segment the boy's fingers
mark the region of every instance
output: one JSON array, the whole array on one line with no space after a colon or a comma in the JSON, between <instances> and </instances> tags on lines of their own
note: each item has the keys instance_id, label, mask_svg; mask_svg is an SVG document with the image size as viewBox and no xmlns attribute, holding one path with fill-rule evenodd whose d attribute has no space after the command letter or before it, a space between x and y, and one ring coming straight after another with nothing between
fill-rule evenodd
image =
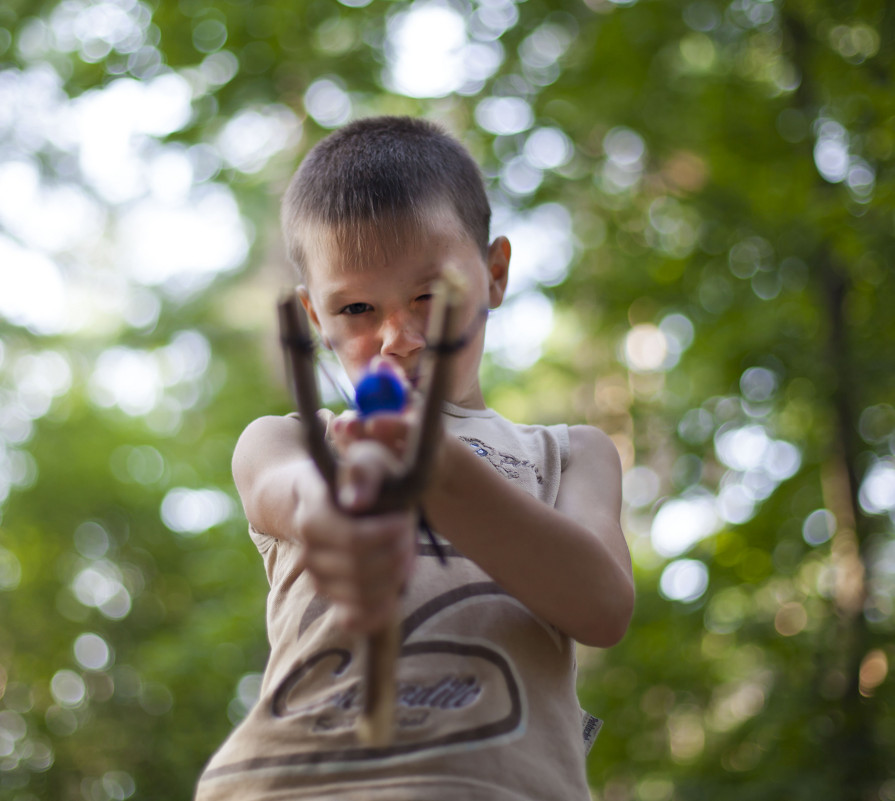
<instances>
[{"instance_id":1,"label":"boy's fingers","mask_svg":"<svg viewBox=\"0 0 895 801\"><path fill-rule=\"evenodd\" d=\"M396 512L390 514L361 517L347 517L337 514L330 519L327 526L307 526L303 532L303 563L317 582L338 581L350 581L355 583L362 592L375 585L403 585L409 572L415 552L415 519L408 512Z\"/></svg>"},{"instance_id":2,"label":"boy's fingers","mask_svg":"<svg viewBox=\"0 0 895 801\"><path fill-rule=\"evenodd\" d=\"M304 498L295 519L295 530L302 545L301 564L307 570L317 592L330 600L343 617L344 627L358 633L369 633L382 627L394 614L400 595L409 575L415 552L416 519L412 513L407 511L364 515L364 511L372 507L382 481L393 470L397 461L387 448L373 440L351 444L342 464L339 477L342 510L332 505L327 494L323 492Z\"/></svg>"},{"instance_id":3,"label":"boy's fingers","mask_svg":"<svg viewBox=\"0 0 895 801\"><path fill-rule=\"evenodd\" d=\"M349 580L338 579L327 581L320 581L316 587L319 593L330 599L333 603L352 604L364 608L372 608L387 601L390 597L397 597L400 593L401 585L393 582L373 585L369 588L363 589L354 582Z\"/></svg>"},{"instance_id":4,"label":"boy's fingers","mask_svg":"<svg viewBox=\"0 0 895 801\"><path fill-rule=\"evenodd\" d=\"M382 414L373 416L365 421L364 433L369 439L376 440L390 449L395 455L400 456L404 455L411 428L413 423L406 415L390 414Z\"/></svg>"},{"instance_id":5,"label":"boy's fingers","mask_svg":"<svg viewBox=\"0 0 895 801\"><path fill-rule=\"evenodd\" d=\"M330 437L338 453L345 458L353 444L368 440L374 440L398 457L403 457L410 429L415 425L415 413L380 412L366 418L359 418L351 412L335 419L330 426Z\"/></svg>"},{"instance_id":6,"label":"boy's fingers","mask_svg":"<svg viewBox=\"0 0 895 801\"><path fill-rule=\"evenodd\" d=\"M397 460L389 450L377 442L364 440L353 444L346 453L339 470L339 503L346 511L357 513L368 511L374 506L380 488L387 475L396 473L399 468Z\"/></svg>"},{"instance_id":7,"label":"boy's fingers","mask_svg":"<svg viewBox=\"0 0 895 801\"><path fill-rule=\"evenodd\" d=\"M347 516L333 509L332 514L312 523L300 515L296 518L296 527L299 538L306 549L337 549L363 556L374 550L388 546L390 543L412 541L415 530L415 519L410 512L399 511L376 515Z\"/></svg>"},{"instance_id":8,"label":"boy's fingers","mask_svg":"<svg viewBox=\"0 0 895 801\"><path fill-rule=\"evenodd\" d=\"M320 581L348 581L356 585L360 593L377 592L376 588L390 584L401 584L404 580L409 560L405 548L399 546L376 551L362 559L338 550L318 550L309 554L306 562L308 570Z\"/></svg>"},{"instance_id":9,"label":"boy's fingers","mask_svg":"<svg viewBox=\"0 0 895 801\"><path fill-rule=\"evenodd\" d=\"M364 423L355 412L348 411L335 418L331 423L329 432L334 446L339 453L344 453L351 443L363 437Z\"/></svg>"}]
</instances>

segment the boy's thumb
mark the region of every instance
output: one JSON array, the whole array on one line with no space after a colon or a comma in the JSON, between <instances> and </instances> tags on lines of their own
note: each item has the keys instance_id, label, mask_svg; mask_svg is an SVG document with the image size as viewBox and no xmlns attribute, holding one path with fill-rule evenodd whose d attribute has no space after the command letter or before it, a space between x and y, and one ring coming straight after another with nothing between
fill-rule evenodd
<instances>
[{"instance_id":1,"label":"boy's thumb","mask_svg":"<svg viewBox=\"0 0 895 801\"><path fill-rule=\"evenodd\" d=\"M383 482L396 460L388 450L378 443L368 440L354 443L349 448L340 466L338 496L340 506L348 512L365 512L374 506Z\"/></svg>"}]
</instances>

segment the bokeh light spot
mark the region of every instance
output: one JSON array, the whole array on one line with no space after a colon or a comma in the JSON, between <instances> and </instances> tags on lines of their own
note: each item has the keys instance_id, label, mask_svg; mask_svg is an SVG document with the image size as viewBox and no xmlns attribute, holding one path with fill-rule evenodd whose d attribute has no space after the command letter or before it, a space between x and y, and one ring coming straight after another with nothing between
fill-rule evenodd
<instances>
[{"instance_id":1,"label":"bokeh light spot","mask_svg":"<svg viewBox=\"0 0 895 801\"><path fill-rule=\"evenodd\" d=\"M349 95L338 80L331 78L321 78L310 85L304 96L304 103L309 115L320 125L325 128L333 128L343 124L349 120L352 110L352 105Z\"/></svg>"},{"instance_id":2,"label":"bokeh light spot","mask_svg":"<svg viewBox=\"0 0 895 801\"><path fill-rule=\"evenodd\" d=\"M879 514L895 510L895 461L888 459L884 459L876 462L870 467L861 483L859 494L859 501L863 510L870 514Z\"/></svg>"},{"instance_id":3,"label":"bokeh light spot","mask_svg":"<svg viewBox=\"0 0 895 801\"><path fill-rule=\"evenodd\" d=\"M64 669L56 672L52 678L50 688L53 697L60 706L68 708L77 708L86 700L86 686L80 675L68 669Z\"/></svg>"},{"instance_id":4,"label":"bokeh light spot","mask_svg":"<svg viewBox=\"0 0 895 801\"><path fill-rule=\"evenodd\" d=\"M216 139L216 144L224 160L239 171L250 174L259 172L274 155L297 144L301 135L301 126L295 114L288 107L278 104L271 104L243 110L230 118Z\"/></svg>"},{"instance_id":5,"label":"bokeh light spot","mask_svg":"<svg viewBox=\"0 0 895 801\"><path fill-rule=\"evenodd\" d=\"M807 612L802 604L798 602L789 602L780 607L775 616L774 623L775 629L780 635L789 637L797 635L804 630L808 622L808 616Z\"/></svg>"},{"instance_id":6,"label":"bokeh light spot","mask_svg":"<svg viewBox=\"0 0 895 801\"><path fill-rule=\"evenodd\" d=\"M77 638L73 646L73 652L76 659L81 666L88 670L102 670L108 667L111 662L111 650L107 642L100 636L94 633L84 633Z\"/></svg>"},{"instance_id":7,"label":"bokeh light spot","mask_svg":"<svg viewBox=\"0 0 895 801\"><path fill-rule=\"evenodd\" d=\"M859 671L859 689L862 696L870 697L879 686L886 680L889 670L888 658L886 652L881 649L873 649L866 654L861 663Z\"/></svg>"},{"instance_id":8,"label":"bokeh light spot","mask_svg":"<svg viewBox=\"0 0 895 801\"><path fill-rule=\"evenodd\" d=\"M701 597L707 589L709 577L708 570L702 561L689 559L679 559L668 564L663 571L660 578L659 587L661 593L666 599L690 603Z\"/></svg>"},{"instance_id":9,"label":"bokeh light spot","mask_svg":"<svg viewBox=\"0 0 895 801\"><path fill-rule=\"evenodd\" d=\"M678 556L703 539L716 532L720 527L721 522L717 513L714 498L707 493L694 492L681 497L668 500L660 507L653 520L650 531L650 538L654 549L661 557L672 558Z\"/></svg>"},{"instance_id":10,"label":"bokeh light spot","mask_svg":"<svg viewBox=\"0 0 895 801\"><path fill-rule=\"evenodd\" d=\"M490 317L486 333L485 348L497 362L513 369L522 370L532 365L540 358L543 343L553 328L553 317L552 304L544 295L535 291L527 291L505 301L499 309Z\"/></svg>"},{"instance_id":11,"label":"bokeh light spot","mask_svg":"<svg viewBox=\"0 0 895 801\"><path fill-rule=\"evenodd\" d=\"M765 402L772 398L776 391L778 383L776 375L772 371L762 367L752 367L744 371L740 379L740 387L744 397L751 401L758 403Z\"/></svg>"},{"instance_id":12,"label":"bokeh light spot","mask_svg":"<svg viewBox=\"0 0 895 801\"><path fill-rule=\"evenodd\" d=\"M658 474L648 466L635 466L626 471L623 477L623 499L632 507L639 508L647 506L657 498L660 487L660 480Z\"/></svg>"},{"instance_id":13,"label":"bokeh light spot","mask_svg":"<svg viewBox=\"0 0 895 801\"><path fill-rule=\"evenodd\" d=\"M498 135L507 135L519 133L528 130L534 122L534 114L530 104L524 98L512 96L494 96L485 98L475 107L475 118L478 124L485 130Z\"/></svg>"},{"instance_id":14,"label":"bokeh light spot","mask_svg":"<svg viewBox=\"0 0 895 801\"><path fill-rule=\"evenodd\" d=\"M102 559L109 550L111 542L108 532L100 524L93 521L88 521L79 525L74 533L74 543L78 552L86 558L93 560Z\"/></svg>"},{"instance_id":15,"label":"bokeh light spot","mask_svg":"<svg viewBox=\"0 0 895 801\"><path fill-rule=\"evenodd\" d=\"M214 19L204 19L193 28L192 37L193 44L196 50L202 53L211 53L221 49L227 40L228 34L226 25L221 21Z\"/></svg>"},{"instance_id":16,"label":"bokeh light spot","mask_svg":"<svg viewBox=\"0 0 895 801\"><path fill-rule=\"evenodd\" d=\"M165 495L161 507L162 520L169 529L180 534L189 535L197 535L230 519L235 510L235 506L229 495L218 489L203 489L195 490L184 488L174 488Z\"/></svg>"},{"instance_id":17,"label":"bokeh light spot","mask_svg":"<svg viewBox=\"0 0 895 801\"><path fill-rule=\"evenodd\" d=\"M624 341L624 359L630 370L637 372L652 372L662 369L668 352L668 343L665 335L660 328L654 325L645 323L634 326L627 334Z\"/></svg>"},{"instance_id":18,"label":"bokeh light spot","mask_svg":"<svg viewBox=\"0 0 895 801\"><path fill-rule=\"evenodd\" d=\"M122 574L118 567L109 560L103 559L91 563L78 572L71 584L72 591L79 602L86 606L96 608L106 617L113 620L118 620L127 616L131 608L131 597L123 582Z\"/></svg>"},{"instance_id":19,"label":"bokeh light spot","mask_svg":"<svg viewBox=\"0 0 895 801\"><path fill-rule=\"evenodd\" d=\"M819 509L810 513L805 519L802 526L802 537L809 544L815 546L822 544L830 540L836 532L837 521L833 513L826 509Z\"/></svg>"},{"instance_id":20,"label":"bokeh light spot","mask_svg":"<svg viewBox=\"0 0 895 801\"><path fill-rule=\"evenodd\" d=\"M7 549L0 547L0 591L8 591L15 590L19 586L22 576L22 570L20 562L13 552Z\"/></svg>"},{"instance_id":21,"label":"bokeh light spot","mask_svg":"<svg viewBox=\"0 0 895 801\"><path fill-rule=\"evenodd\" d=\"M525 158L535 169L555 169L568 163L574 152L572 143L568 136L561 130L555 127L542 127L534 130L525 141L524 152Z\"/></svg>"},{"instance_id":22,"label":"bokeh light spot","mask_svg":"<svg viewBox=\"0 0 895 801\"><path fill-rule=\"evenodd\" d=\"M464 20L453 8L439 3L417 0L408 10L396 15L389 21L386 51L389 59L385 82L396 92L412 97L442 97L463 86L465 75L463 63L464 50L467 40Z\"/></svg>"}]
</instances>

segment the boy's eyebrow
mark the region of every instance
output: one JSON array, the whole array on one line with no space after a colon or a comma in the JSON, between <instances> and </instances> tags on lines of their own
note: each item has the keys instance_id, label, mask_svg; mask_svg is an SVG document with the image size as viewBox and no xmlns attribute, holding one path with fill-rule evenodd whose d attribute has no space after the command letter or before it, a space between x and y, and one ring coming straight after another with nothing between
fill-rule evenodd
<instances>
[{"instance_id":1,"label":"boy's eyebrow","mask_svg":"<svg viewBox=\"0 0 895 801\"><path fill-rule=\"evenodd\" d=\"M418 281L417 285L421 286L430 284L441 278L446 266L443 262L439 261L440 262L434 262L429 265L423 277Z\"/></svg>"},{"instance_id":2,"label":"boy's eyebrow","mask_svg":"<svg viewBox=\"0 0 895 801\"><path fill-rule=\"evenodd\" d=\"M346 285L337 287L330 291L324 293L323 299L328 303L337 304L358 298L365 291L357 288L353 283L347 283ZM426 272L421 275L419 280L410 285L413 288L421 288L433 283L440 278L444 268L444 263L438 262L430 265Z\"/></svg>"},{"instance_id":3,"label":"boy's eyebrow","mask_svg":"<svg viewBox=\"0 0 895 801\"><path fill-rule=\"evenodd\" d=\"M340 290L325 294L323 299L326 304L331 307L340 307L348 303L357 301L360 296L360 292L350 289Z\"/></svg>"},{"instance_id":4,"label":"boy's eyebrow","mask_svg":"<svg viewBox=\"0 0 895 801\"><path fill-rule=\"evenodd\" d=\"M321 297L322 307L331 312L334 312L351 303L360 302L360 293L348 290L338 290L333 292L323 293Z\"/></svg>"}]
</instances>

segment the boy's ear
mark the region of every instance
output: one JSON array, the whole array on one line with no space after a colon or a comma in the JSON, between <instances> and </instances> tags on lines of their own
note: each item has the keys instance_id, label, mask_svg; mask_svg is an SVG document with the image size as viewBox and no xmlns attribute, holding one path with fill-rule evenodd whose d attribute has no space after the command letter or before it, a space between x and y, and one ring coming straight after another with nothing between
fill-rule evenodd
<instances>
[{"instance_id":1,"label":"boy's ear","mask_svg":"<svg viewBox=\"0 0 895 801\"><path fill-rule=\"evenodd\" d=\"M296 289L299 299L310 321L319 334L321 332L320 321L312 302L310 296L307 286L303 285L299 285Z\"/></svg>"},{"instance_id":2,"label":"boy's ear","mask_svg":"<svg viewBox=\"0 0 895 801\"><path fill-rule=\"evenodd\" d=\"M323 332L318 315L313 305L307 286L303 285L298 285L296 289L299 299L310 321L320 338L322 346L328 350L333 350L332 344L328 337Z\"/></svg>"},{"instance_id":3,"label":"boy's ear","mask_svg":"<svg viewBox=\"0 0 895 801\"><path fill-rule=\"evenodd\" d=\"M489 307L493 309L498 307L502 302L507 286L511 248L509 240L504 236L499 236L491 244L488 251L487 264L489 275Z\"/></svg>"}]
</instances>

